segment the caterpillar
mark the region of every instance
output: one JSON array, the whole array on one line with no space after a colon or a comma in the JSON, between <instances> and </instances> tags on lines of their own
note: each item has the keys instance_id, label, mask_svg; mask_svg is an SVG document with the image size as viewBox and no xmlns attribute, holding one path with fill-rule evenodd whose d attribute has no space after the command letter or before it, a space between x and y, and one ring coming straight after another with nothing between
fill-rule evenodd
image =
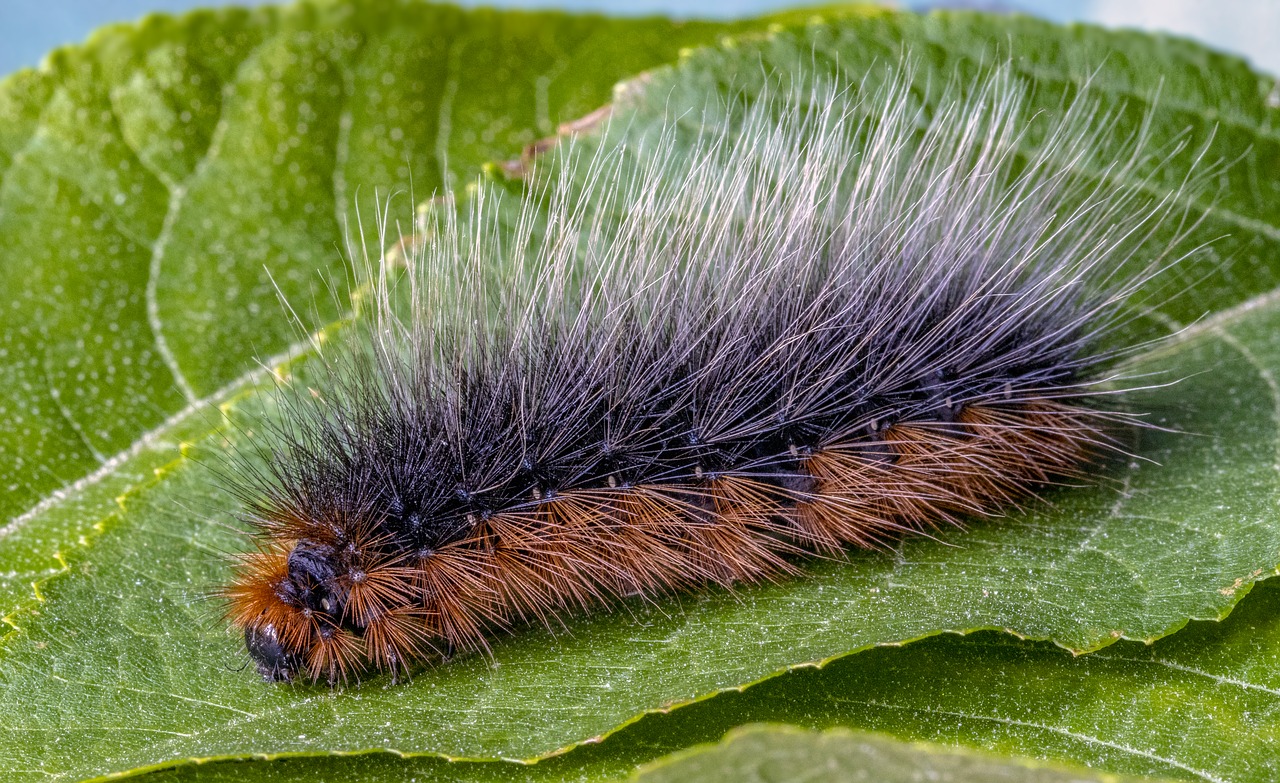
<instances>
[{"instance_id":1,"label":"caterpillar","mask_svg":"<svg viewBox=\"0 0 1280 783\"><path fill-rule=\"evenodd\" d=\"M534 160L516 195L503 183L479 180L463 203L447 195L397 258L364 259L362 314L336 348L326 345L318 387L287 385L257 461L241 458L231 479L255 546L237 558L223 597L257 671L268 681L323 681L334 686L372 670L399 678L463 651L487 651L493 636L530 623L555 628L574 613L609 609L625 599L802 576L805 559L888 545L900 537L1001 513L1035 499L1044 487L1086 477L1122 447L1116 432L1141 423L1110 368L1133 347L1122 338L1149 281L1176 259L1169 228L1172 199L1145 196L1143 135L1118 145L1109 116L1080 98L1047 116L1025 111L1026 91L1007 66L991 69L965 96L953 86L930 109L916 96L909 62L876 84L773 79L748 102L741 93L652 127L629 124L621 111L589 143L565 140Z\"/></svg>"}]
</instances>

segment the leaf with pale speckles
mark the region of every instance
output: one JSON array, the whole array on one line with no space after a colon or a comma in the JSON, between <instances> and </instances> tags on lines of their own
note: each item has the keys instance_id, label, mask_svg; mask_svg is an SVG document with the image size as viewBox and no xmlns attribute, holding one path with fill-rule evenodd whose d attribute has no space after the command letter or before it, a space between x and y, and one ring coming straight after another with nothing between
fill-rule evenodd
<instances>
[{"instance_id":1,"label":"leaf with pale speckles","mask_svg":"<svg viewBox=\"0 0 1280 783\"><path fill-rule=\"evenodd\" d=\"M1172 633L1192 618L1219 618L1280 562L1280 528L1275 511L1280 305L1280 146L1273 83L1234 59L1166 38L966 14L919 16L860 11L698 50L641 83L640 90L690 103L732 81L744 66L838 68L853 77L907 47L920 57L922 83L972 69L1002 46L1048 112L1106 62L1087 89L1131 125L1147 114L1157 144L1184 132L1208 142L1207 159L1235 161L1219 178L1214 210L1195 200L1180 205L1201 222L1193 240L1215 240L1209 251L1177 272L1195 288L1163 309L1161 324L1201 321L1133 366L1186 378L1138 402L1180 433L1146 432L1116 485L1058 492L1050 507L814 568L810 578L727 596L712 593L580 620L557 639L536 631L498 642L492 659L464 659L393 688L378 680L344 692L267 687L240 666L243 654L204 596L227 577L220 553L242 545L224 526L235 507L190 457L215 454L245 434L196 401L219 403L232 420L270 402L253 359L287 352L293 333L273 286L292 301L314 301L321 322L339 316L327 287L342 288L344 225L373 191L462 185L485 161L514 157L521 146L608 99L612 81L674 57L680 45L711 41L732 26L471 11L387 1L359 7L333 1L254 11L205 12L109 29L0 87L0 289L11 293L0 322L0 507L10 520L0 533L0 594L10 629L0 649L0 769L10 776L72 780L202 759L387 750L438 757L533 759L609 733L645 714L767 678L802 664L954 630L1004 629L1082 651ZM595 753L618 774L649 756L626 744L628 733L730 708L738 695L641 721L562 763ZM790 673L746 693L782 693L769 709L741 720L796 720L781 707L788 698L818 704ZM968 648L972 667L1012 667L1007 658L1053 652L1000 639ZM942 638L891 652L930 671L955 654ZM509 765L453 765L421 759L430 774L512 776ZM830 722L874 725L874 714L837 699ZM937 738L1004 749L1005 736L961 732ZM915 738L934 725L919 715L885 729ZM1152 187L1181 180L1187 164L1174 158ZM1064 671L1087 673L1094 662L1053 653ZM1065 744L1051 751L1064 760L1089 761L1088 749ZM718 738L688 730L656 751ZM857 654L830 669L886 660L880 651ZM1082 687L1082 712L1106 698ZM254 775L277 775L276 765L253 764ZM1038 753L1032 731L1019 753ZM655 120L642 101L635 122Z\"/></svg>"}]
</instances>

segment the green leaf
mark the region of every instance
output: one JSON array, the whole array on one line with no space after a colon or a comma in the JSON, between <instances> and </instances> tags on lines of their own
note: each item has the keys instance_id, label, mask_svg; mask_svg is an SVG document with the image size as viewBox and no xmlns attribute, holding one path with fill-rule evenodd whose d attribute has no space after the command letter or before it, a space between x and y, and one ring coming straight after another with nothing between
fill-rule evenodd
<instances>
[{"instance_id":1,"label":"green leaf","mask_svg":"<svg viewBox=\"0 0 1280 783\"><path fill-rule=\"evenodd\" d=\"M1 712L12 727L3 756L39 757L45 770L83 774L139 768L183 758L387 749L468 758L530 758L607 733L639 714L756 681L797 664L952 629L1009 628L1023 636L1084 639L1097 647L1122 634L1143 640L1180 627L1190 613L1216 618L1249 589L1258 561L1276 556L1275 531L1264 522L1271 497L1250 497L1261 481L1273 481L1275 431L1256 422L1271 420L1275 399L1256 367L1280 366L1280 347L1270 338L1280 326L1277 303L1261 302L1206 325L1166 351L1171 365L1216 368L1151 394L1151 405L1179 409L1169 425L1213 436L1163 434L1141 451L1161 464L1133 463L1123 499L1113 492L1065 494L1054 508L928 539L908 539L893 553L854 553L847 562L814 567L811 578L731 595L711 594L579 620L559 639L535 630L496 643L492 660L474 657L421 673L407 686L376 681L344 692L267 686L241 667L240 641L220 629L214 606L200 596L226 577L219 553L239 545L212 510L222 502L208 475L181 462L165 468L148 489L126 495L90 547L68 565L72 574L45 582L38 614L24 617L5 645ZM57 741L74 727L75 745ZM72 705L59 713L41 708L47 704ZM1195 487L1182 482L1188 473L1201 477ZM1219 404L1229 394L1236 407Z\"/></svg>"},{"instance_id":2,"label":"green leaf","mask_svg":"<svg viewBox=\"0 0 1280 783\"><path fill-rule=\"evenodd\" d=\"M817 733L779 725L756 725L733 731L718 745L693 750L644 768L634 779L640 783L678 783L682 781L731 781L735 783L811 780L875 781L910 783L925 780L953 783L997 783L1001 781L1020 781L1024 783L1087 783L1091 781L1121 783L1117 777L1080 770L1049 766L1027 760L1012 760L922 744L907 744L876 735L860 734L838 729Z\"/></svg>"},{"instance_id":3,"label":"green leaf","mask_svg":"<svg viewBox=\"0 0 1280 783\"><path fill-rule=\"evenodd\" d=\"M888 733L900 739L967 746L1007 755L1062 760L1113 773L1215 781L1274 781L1280 764L1280 669L1275 662L1280 643L1280 583L1272 579L1262 584L1222 623L1199 623L1152 645L1124 641L1093 655L1075 657L1046 643L1030 643L986 631L966 637L938 636L900 649L884 648L841 659L820 670L798 670L743 692L727 695L667 717L661 730L673 747L714 737L717 730L752 721L773 720L819 729L835 725ZM645 732L643 723L612 737L615 752L658 743L659 731Z\"/></svg>"},{"instance_id":4,"label":"green leaf","mask_svg":"<svg viewBox=\"0 0 1280 783\"><path fill-rule=\"evenodd\" d=\"M1122 641L1099 653L1076 657L1050 644L1016 640L1004 634L981 632L968 636L941 635L900 648L885 647L842 658L820 668L801 668L740 692L729 693L664 715L650 715L603 740L533 764L451 762L436 758L401 758L385 753L348 757L282 759L269 764L238 762L191 765L147 777L148 783L227 783L244 780L296 781L357 779L369 783L390 783L413 778L463 783L622 780L638 767L666 765L666 755L695 744L716 742L735 726L765 721L784 722L813 730L849 729L882 732L899 740L956 746L960 754L976 749L1011 759L1038 757L1049 767L1077 765L1102 773L1198 781L1268 782L1280 771L1280 670L1275 657L1280 645L1280 579L1261 583L1224 622L1199 622L1151 645Z\"/></svg>"},{"instance_id":5,"label":"green leaf","mask_svg":"<svg viewBox=\"0 0 1280 783\"><path fill-rule=\"evenodd\" d=\"M995 628L1088 651L1122 638L1157 639L1195 618L1219 618L1280 561L1280 526L1275 521L1277 312L1280 141L1266 97L1275 86L1236 61L1175 40L974 15L913 16L871 12L695 53L642 88L689 106L749 67L813 62L857 76L908 47L928 64L921 81L972 70L1004 46L1050 110L1107 61L1087 88L1132 126L1148 110L1156 143L1218 127L1206 157L1231 161L1210 214L1202 201L1184 201L1201 241L1219 237L1206 257L1179 270L1196 287L1162 313L1174 324L1216 311L1135 366L1185 381L1149 392L1143 405L1181 433L1144 433L1136 462L1117 471L1118 485L1055 494L1052 507L813 568L813 578L732 595L707 594L578 621L559 639L535 630L497 644L493 659L466 658L394 688L377 681L341 693L265 686L241 666L244 654L205 596L227 577L221 553L244 546L225 526L235 505L191 456L214 460L229 440L249 436L240 413L271 400L253 395L252 357L285 350L292 330L276 303L273 282L295 303L345 274L338 250L345 206L360 187L398 186L425 169L435 185L460 182L484 160L507 157L553 124L595 107L615 77L671 56L680 42L710 38L712 26L462 11L416 4L360 6L327 3L261 11L208 13L111 30L0 88L0 285L15 295L0 331L0 407L13 424L0 432L0 474L12 520L0 533L0 590L10 631L0 650L0 770L71 779L213 757L389 750L456 757L533 759L606 734L642 715L757 681L798 665L951 630ZM1155 174L1154 190L1183 179L1186 155ZM191 400L216 400L242 427L230 426ZM321 294L319 318L340 309ZM688 731L668 751L700 738Z\"/></svg>"}]
</instances>

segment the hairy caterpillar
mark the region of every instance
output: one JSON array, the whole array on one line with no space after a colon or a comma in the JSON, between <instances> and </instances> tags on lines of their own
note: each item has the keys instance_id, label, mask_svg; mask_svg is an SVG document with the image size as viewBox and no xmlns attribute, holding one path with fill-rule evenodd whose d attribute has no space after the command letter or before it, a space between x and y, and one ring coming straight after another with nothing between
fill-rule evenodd
<instances>
[{"instance_id":1,"label":"hairy caterpillar","mask_svg":"<svg viewBox=\"0 0 1280 783\"><path fill-rule=\"evenodd\" d=\"M1081 102L1056 117L1025 117L1020 89L1008 69L996 69L964 100L952 94L930 113L914 104L908 73L879 86L772 87L748 106L717 106L643 134L615 122L596 154L566 144L533 168L530 190L514 209L499 186L480 184L459 215L451 200L405 255L404 266L370 262L367 316L338 353L327 355L323 389L287 392L261 467L242 466L234 488L244 496L258 549L241 556L224 595L258 670L266 680L343 680L368 668L407 675L414 663L487 647L490 635L524 622L557 623L568 613L602 607L624 597L773 579L796 573L805 555L829 556L1007 509L1046 484L1081 475L1094 455L1118 448L1112 431L1134 417L1112 405L1105 370L1126 348L1113 339L1134 295L1168 259L1172 243L1159 231L1170 205L1109 182L1138 179L1140 140L1118 160L1097 161L1109 124ZM1103 171L1092 183L1071 173L1091 166Z\"/></svg>"}]
</instances>

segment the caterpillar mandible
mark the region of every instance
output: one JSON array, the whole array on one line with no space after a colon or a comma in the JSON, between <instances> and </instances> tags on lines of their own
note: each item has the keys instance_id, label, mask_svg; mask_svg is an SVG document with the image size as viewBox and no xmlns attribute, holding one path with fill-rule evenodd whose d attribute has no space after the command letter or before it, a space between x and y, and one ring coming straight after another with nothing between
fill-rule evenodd
<instances>
[{"instance_id":1,"label":"caterpillar mandible","mask_svg":"<svg viewBox=\"0 0 1280 783\"><path fill-rule=\"evenodd\" d=\"M566 140L534 163L521 197L481 180L463 204L447 196L398 261L366 263L365 312L338 350L325 349L323 389L283 389L282 418L271 426L264 461L232 472L257 548L239 557L224 599L259 673L269 681L321 680L335 685L372 668L403 677L423 662L487 648L493 634L607 607L625 598L794 577L807 556L829 556L1007 510L1054 482L1087 475L1099 456L1121 449L1115 432L1137 421L1106 372L1127 349L1118 336L1142 287L1173 259L1173 242L1158 239L1172 204L1115 181L1142 181L1143 141L1135 138L1118 160L1098 160L1098 148L1116 148L1107 116L1080 99L1055 116L1027 116L1022 88L1008 67L992 69L965 98L953 88L930 110L913 96L909 61L881 83L786 86L779 77L752 102L733 98L642 133L615 116L595 149ZM1078 177L1087 166L1118 176Z\"/></svg>"}]
</instances>

